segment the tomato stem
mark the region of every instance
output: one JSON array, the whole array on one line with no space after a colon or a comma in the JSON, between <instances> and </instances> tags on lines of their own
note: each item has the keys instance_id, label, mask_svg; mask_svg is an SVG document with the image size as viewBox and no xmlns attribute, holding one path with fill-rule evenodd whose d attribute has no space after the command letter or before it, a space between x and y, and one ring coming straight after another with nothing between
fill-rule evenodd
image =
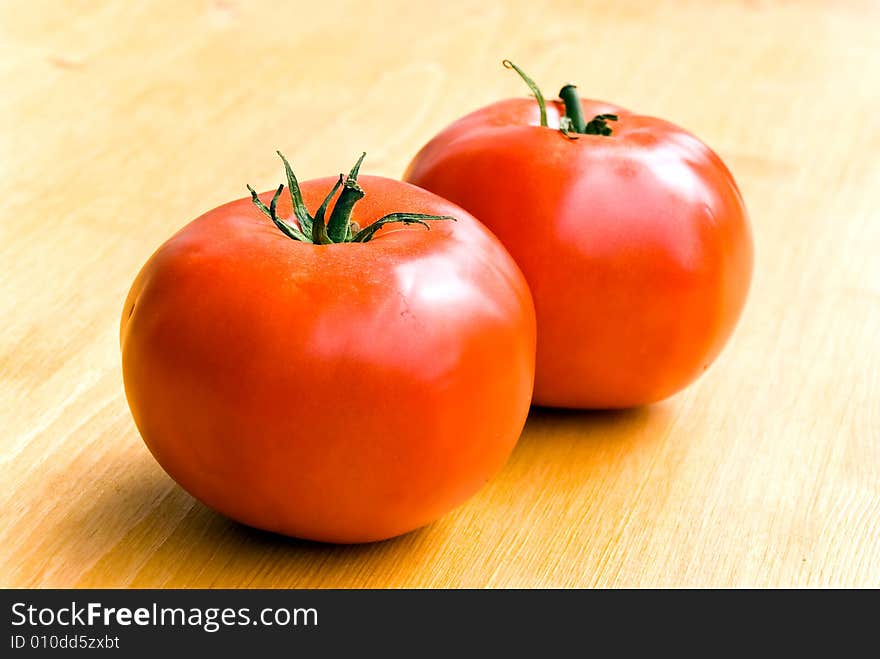
<instances>
[{"instance_id":1,"label":"tomato stem","mask_svg":"<svg viewBox=\"0 0 880 659\"><path fill-rule=\"evenodd\" d=\"M566 138L577 140L576 134L585 134L607 136L612 136L612 130L607 121L617 121L619 116L612 114L599 114L592 118L589 123L585 123L582 104L574 85L567 84L560 91L559 95L565 107L566 114L560 118L559 130ZM538 86L526 73L510 60L505 59L501 62L505 67L516 71L532 92L538 103L540 111L540 126L548 127L546 104L544 97Z\"/></svg>"},{"instance_id":2,"label":"tomato stem","mask_svg":"<svg viewBox=\"0 0 880 659\"><path fill-rule=\"evenodd\" d=\"M570 129L573 133L608 136L612 136L612 130L607 121L617 121L619 116L612 114L598 114L589 123L585 123L581 99L577 93L576 85L567 84L560 90L559 95L564 104L566 112L566 125L560 127L563 132Z\"/></svg>"},{"instance_id":3,"label":"tomato stem","mask_svg":"<svg viewBox=\"0 0 880 659\"><path fill-rule=\"evenodd\" d=\"M455 217L417 213L397 212L386 215L362 229L351 217L354 205L366 195L357 182L360 167L366 155L362 153L346 178L342 173L314 216L310 215L303 199L298 182L288 161L282 153L278 151L284 165L297 226L277 216L277 202L284 188L282 183L276 190L268 207L251 186L247 185L254 205L273 222L284 235L296 241L320 245L348 242L368 243L380 228L389 223L420 224L429 229L428 221L445 220L457 221ZM339 188L343 188L328 219L325 224L326 211Z\"/></svg>"},{"instance_id":4,"label":"tomato stem","mask_svg":"<svg viewBox=\"0 0 880 659\"><path fill-rule=\"evenodd\" d=\"M581 101L578 95L576 86L567 83L560 91L559 96L564 104L566 112L566 116L570 121L570 130L580 134L584 133L585 123Z\"/></svg>"},{"instance_id":5,"label":"tomato stem","mask_svg":"<svg viewBox=\"0 0 880 659\"><path fill-rule=\"evenodd\" d=\"M543 127L548 127L546 107L546 103L542 93L535 82L521 69L515 64L506 58L502 63L506 68L513 69L529 87L536 99L538 103L540 111L540 125Z\"/></svg>"},{"instance_id":6,"label":"tomato stem","mask_svg":"<svg viewBox=\"0 0 880 659\"><path fill-rule=\"evenodd\" d=\"M367 153L362 153L346 179L340 196L335 205L327 226L328 235L332 242L344 242L347 235L352 213L354 206L365 194L357 182L357 178L360 167Z\"/></svg>"}]
</instances>

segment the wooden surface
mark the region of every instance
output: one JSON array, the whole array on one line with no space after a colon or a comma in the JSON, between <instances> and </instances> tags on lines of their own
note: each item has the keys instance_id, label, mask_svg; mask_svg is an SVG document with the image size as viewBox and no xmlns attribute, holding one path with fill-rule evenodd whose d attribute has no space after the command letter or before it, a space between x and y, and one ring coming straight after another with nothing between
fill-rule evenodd
<instances>
[{"instance_id":1,"label":"wooden surface","mask_svg":"<svg viewBox=\"0 0 880 659\"><path fill-rule=\"evenodd\" d=\"M877 2L647 2L303 3L277 7L271 2L64 3L23 1L5 3L0 21L0 227L0 488L0 585L12 586L880 586L880 83L880 10ZM280 182L276 147L290 155L302 179L335 173L366 149L365 172L397 176L420 145L455 117L500 97L524 94L521 82L499 64L504 56L521 64L549 93L572 80L587 94L674 120L700 135L729 162L750 208L756 243L756 272L745 316L723 355L696 385L662 404L622 413L534 412L505 470L470 502L430 527L392 541L368 546L334 547L289 540L243 528L211 512L178 488L155 463L138 436L123 397L117 327L125 294L137 270L156 247L185 221L244 192L245 181L265 190Z\"/></svg>"}]
</instances>

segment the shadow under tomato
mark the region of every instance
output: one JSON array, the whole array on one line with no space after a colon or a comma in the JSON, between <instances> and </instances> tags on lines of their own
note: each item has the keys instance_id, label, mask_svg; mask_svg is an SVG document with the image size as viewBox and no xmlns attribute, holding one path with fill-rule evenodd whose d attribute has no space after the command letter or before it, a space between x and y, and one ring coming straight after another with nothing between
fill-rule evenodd
<instances>
[{"instance_id":1,"label":"shadow under tomato","mask_svg":"<svg viewBox=\"0 0 880 659\"><path fill-rule=\"evenodd\" d=\"M288 537L243 525L216 512L194 499L162 472L147 456L129 481L103 491L92 500L92 504L67 520L56 532L61 536L81 535L87 525L91 551L102 547L101 557L72 583L66 580L54 583L82 587L344 587L347 581L363 580L363 564L382 562L388 554L408 554L429 535L442 534L442 525L426 527L386 541L351 545L329 544ZM71 544L64 544L56 559L72 566L86 562L89 556Z\"/></svg>"},{"instance_id":2,"label":"shadow under tomato","mask_svg":"<svg viewBox=\"0 0 880 659\"><path fill-rule=\"evenodd\" d=\"M541 444L545 446L559 439L569 439L573 437L582 442L611 442L632 435L632 431L641 427L650 419L658 417L657 409L649 407L632 408L621 410L581 410L540 407L532 407L515 452L525 444ZM316 556L349 556L368 555L400 545L405 545L420 541L442 525L442 520L402 535L386 540L348 545L313 541L290 537L242 524L204 508L214 516L218 525L223 526L223 533L233 534L255 545L270 549L282 547L288 550Z\"/></svg>"},{"instance_id":3,"label":"shadow under tomato","mask_svg":"<svg viewBox=\"0 0 880 659\"><path fill-rule=\"evenodd\" d=\"M650 450L650 446L661 438L670 418L673 407L665 402L652 405L618 410L580 410L533 407L508 467L523 462L536 465L551 465L558 470L612 468L614 462L629 454Z\"/></svg>"},{"instance_id":4,"label":"shadow under tomato","mask_svg":"<svg viewBox=\"0 0 880 659\"><path fill-rule=\"evenodd\" d=\"M496 527L483 526L482 508L489 516L492 499L502 492L514 515L528 506L536 491L546 491L563 478L588 479L598 470L615 470L615 462L638 445L651 442L669 414L663 404L620 411L586 411L533 408L516 449L502 472L477 495L467 511L454 512L431 525L386 541L353 545L335 545L287 537L239 524L202 505L173 483L144 452L133 466L130 453L117 457L128 479L111 488L102 488L89 507L68 520L70 534L88 524L93 549L100 548L101 555L74 583L79 586L183 587L263 587L308 588L361 586L394 587L411 585L410 575L449 553L441 548L474 543L497 543ZM62 561L83 561L88 558L71 549L56 558ZM474 585L466 580L461 585Z\"/></svg>"},{"instance_id":5,"label":"shadow under tomato","mask_svg":"<svg viewBox=\"0 0 880 659\"><path fill-rule=\"evenodd\" d=\"M587 453L595 449L597 444L608 445L618 444L629 445L648 439L653 430L665 423L670 414L670 408L665 402L651 405L624 409L604 410L583 410L542 407L532 407L517 448L536 443L546 446L562 443L577 442L579 451Z\"/></svg>"},{"instance_id":6,"label":"shadow under tomato","mask_svg":"<svg viewBox=\"0 0 880 659\"><path fill-rule=\"evenodd\" d=\"M398 544L407 544L421 536L429 535L432 524L389 539L377 541L352 544L343 544L315 541L291 537L245 525L215 513L228 527L227 531L250 543L269 549L279 548L314 556L343 555L355 557L362 555L370 555L384 549L389 549Z\"/></svg>"},{"instance_id":7,"label":"shadow under tomato","mask_svg":"<svg viewBox=\"0 0 880 659\"><path fill-rule=\"evenodd\" d=\"M583 424L588 430L590 426L605 427L612 427L645 419L655 414L662 408L663 404L658 404L619 409L595 410L586 410L570 408L559 408L539 406L533 406L529 412L528 422L554 421Z\"/></svg>"}]
</instances>

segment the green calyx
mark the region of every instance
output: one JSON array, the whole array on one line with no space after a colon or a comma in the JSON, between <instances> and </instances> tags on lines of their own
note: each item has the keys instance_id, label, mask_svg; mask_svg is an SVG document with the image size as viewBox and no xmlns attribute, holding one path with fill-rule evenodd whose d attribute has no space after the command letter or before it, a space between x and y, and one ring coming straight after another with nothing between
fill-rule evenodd
<instances>
[{"instance_id":1,"label":"green calyx","mask_svg":"<svg viewBox=\"0 0 880 659\"><path fill-rule=\"evenodd\" d=\"M284 188L284 183L278 187L268 206L262 202L254 189L247 184L254 205L270 219L284 235L296 241L320 245L339 243L364 243L370 241L381 227L389 223L420 224L429 229L428 221L445 220L455 221L454 217L417 213L397 212L386 215L362 229L351 217L355 204L366 195L357 182L360 167L366 155L362 154L347 177L340 173L338 180L323 201L314 216L310 215L304 201L298 182L288 161L282 153L277 151L283 162L293 207L293 216L285 220L277 216L277 202ZM341 187L342 189L328 219L326 215L331 202Z\"/></svg>"},{"instance_id":2,"label":"green calyx","mask_svg":"<svg viewBox=\"0 0 880 659\"><path fill-rule=\"evenodd\" d=\"M560 118L560 132L569 139L578 139L578 134L612 136L612 128L608 125L608 121L617 121L619 116L612 114L601 114L594 117L587 123L584 118L582 104L574 85L567 84L561 89L559 96L564 104L566 112L564 116ZM530 89L538 102L540 110L540 124L543 128L548 126L547 120L546 105L543 95L535 82L516 65L506 58L503 62L504 67L514 69Z\"/></svg>"}]
</instances>

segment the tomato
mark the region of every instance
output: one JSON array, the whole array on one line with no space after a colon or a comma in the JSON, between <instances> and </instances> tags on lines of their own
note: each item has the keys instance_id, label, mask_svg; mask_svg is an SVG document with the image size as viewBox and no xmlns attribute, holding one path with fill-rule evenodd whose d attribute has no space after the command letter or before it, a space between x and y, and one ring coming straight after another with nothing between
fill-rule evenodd
<instances>
[{"instance_id":1,"label":"tomato","mask_svg":"<svg viewBox=\"0 0 880 659\"><path fill-rule=\"evenodd\" d=\"M126 395L135 421L148 448L171 477L203 503L247 525L306 539L347 543L373 541L401 534L433 521L468 498L501 468L518 438L528 411L534 375L535 323L533 303L522 273L497 239L468 213L435 195L406 183L374 176L356 177L360 161L344 186L326 223L325 211L343 179L327 178L293 184L291 198L268 194L229 202L193 220L160 247L140 271L126 300L121 325L122 363ZM390 221L431 225L426 227L385 224Z\"/></svg>"},{"instance_id":2,"label":"tomato","mask_svg":"<svg viewBox=\"0 0 880 659\"><path fill-rule=\"evenodd\" d=\"M749 222L741 193L723 161L694 135L662 119L641 115L608 103L578 98L571 85L562 89L566 99L545 103L533 82L521 73L540 99L514 98L494 103L459 119L427 143L408 166L404 179L436 193L470 211L500 238L523 270L534 297L538 321L537 369L533 402L540 405L581 408L621 408L659 401L684 387L709 367L731 334L743 308L751 278L753 253ZM546 127L539 120L545 107Z\"/></svg>"}]
</instances>

